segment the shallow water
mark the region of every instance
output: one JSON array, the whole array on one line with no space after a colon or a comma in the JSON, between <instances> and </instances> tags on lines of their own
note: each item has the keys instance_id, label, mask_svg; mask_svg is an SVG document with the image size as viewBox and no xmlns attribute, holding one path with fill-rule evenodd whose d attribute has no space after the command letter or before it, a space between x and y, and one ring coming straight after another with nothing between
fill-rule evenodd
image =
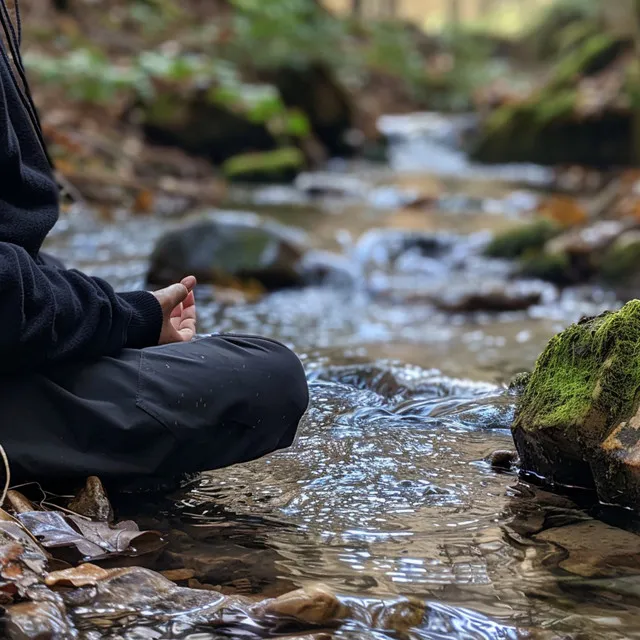
<instances>
[{"instance_id":1,"label":"shallow water","mask_svg":"<svg viewBox=\"0 0 640 640\"><path fill-rule=\"evenodd\" d=\"M407 140L406 122L387 122L399 139L391 169L342 168L368 186L366 197L309 201L287 188L235 192L229 207L258 211L307 230L311 246L343 252L358 273L355 290L316 288L276 293L254 304L222 305L205 288L199 292L201 330L261 333L281 339L296 349L308 370L312 401L293 449L244 466L206 474L161 506L140 504L129 507L143 526L151 524L170 532L171 546L160 564L193 566L201 583L269 596L312 582L324 582L341 593L361 597L398 594L419 596L430 603L424 624L410 633L413 638L640 638L637 546L625 538L628 547L609 562L606 526L591 550L572 527L596 517L635 531L633 520L592 505L589 496L558 497L520 482L515 474L493 472L486 458L495 450L512 448L509 426L515 407L504 385L516 373L530 368L549 337L573 321L616 305L608 292L575 289L560 293L544 286L541 302L524 312L452 314L436 310L427 297L434 290L509 278L508 265L478 257L488 232L498 230L527 215L517 203L527 202L548 176L536 167L485 171L465 163L457 151L445 158L442 141L413 131ZM72 216L60 224L50 248L75 265L127 288L142 285L146 258L160 232L176 222L126 218L116 226ZM402 228L449 234L453 249L436 260L408 259L390 268L362 250L356 240L373 227L387 236ZM435 185L446 193L433 209L414 211L398 205L398 192ZM335 637L374 639L388 635L353 624L334 632ZM216 637L203 630L192 638Z\"/></svg>"}]
</instances>

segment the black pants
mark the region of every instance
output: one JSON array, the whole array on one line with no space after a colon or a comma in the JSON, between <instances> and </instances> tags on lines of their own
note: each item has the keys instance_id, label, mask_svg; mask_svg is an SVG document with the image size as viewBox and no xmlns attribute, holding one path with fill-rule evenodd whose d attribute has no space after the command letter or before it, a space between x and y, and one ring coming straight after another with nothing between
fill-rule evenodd
<instances>
[{"instance_id":1,"label":"black pants","mask_svg":"<svg viewBox=\"0 0 640 640\"><path fill-rule=\"evenodd\" d=\"M92 363L60 365L46 372L2 379L0 387L0 440L9 458L13 481L66 480L98 474L106 482L171 477L186 473L212 469L249 461L292 444L300 420L308 405L308 388L303 368L297 357L283 345L267 338L233 335L215 335L185 343L135 350L125 350L117 357L106 357Z\"/></svg>"}]
</instances>

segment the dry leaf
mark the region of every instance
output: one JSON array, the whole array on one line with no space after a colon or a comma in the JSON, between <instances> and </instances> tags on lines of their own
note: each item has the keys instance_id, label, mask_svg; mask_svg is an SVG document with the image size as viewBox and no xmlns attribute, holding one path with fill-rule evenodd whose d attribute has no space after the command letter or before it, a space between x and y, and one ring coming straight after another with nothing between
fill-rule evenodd
<instances>
[{"instance_id":1,"label":"dry leaf","mask_svg":"<svg viewBox=\"0 0 640 640\"><path fill-rule=\"evenodd\" d=\"M588 217L585 210L575 199L564 196L553 196L544 202L539 211L541 215L555 221L564 226L572 226L582 224L587 221Z\"/></svg>"},{"instance_id":2,"label":"dry leaf","mask_svg":"<svg viewBox=\"0 0 640 640\"><path fill-rule=\"evenodd\" d=\"M80 587L94 585L99 581L104 580L123 570L119 569L106 570L94 564L86 563L80 566L50 573L46 576L45 583L49 586L65 586Z\"/></svg>"},{"instance_id":3,"label":"dry leaf","mask_svg":"<svg viewBox=\"0 0 640 640\"><path fill-rule=\"evenodd\" d=\"M143 189L137 193L133 206L133 212L140 214L146 214L152 212L155 202L155 195L151 190Z\"/></svg>"}]
</instances>

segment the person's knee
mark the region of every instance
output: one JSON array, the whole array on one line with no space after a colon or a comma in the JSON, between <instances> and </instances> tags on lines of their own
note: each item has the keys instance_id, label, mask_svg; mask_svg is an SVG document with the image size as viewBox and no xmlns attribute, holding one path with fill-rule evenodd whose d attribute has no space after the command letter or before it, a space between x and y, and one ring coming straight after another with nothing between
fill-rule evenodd
<instances>
[{"instance_id":1,"label":"person's knee","mask_svg":"<svg viewBox=\"0 0 640 640\"><path fill-rule=\"evenodd\" d=\"M212 347L217 354L224 353L228 356L227 362L232 361L234 365L230 374L234 387L239 388L239 395L234 394L234 414L240 421L250 425L256 434L265 443L272 443L272 449L284 448L293 442L299 422L307 409L309 401L309 390L304 368L295 353L279 342L265 337L228 334L210 337ZM216 366L217 357L210 361Z\"/></svg>"},{"instance_id":2,"label":"person's knee","mask_svg":"<svg viewBox=\"0 0 640 640\"><path fill-rule=\"evenodd\" d=\"M295 353L280 343L269 339L259 339L262 345L268 352L267 375L258 383L261 387L260 395L274 417L281 420L285 423L298 423L307 409L309 401L309 389L304 369L301 362Z\"/></svg>"}]
</instances>

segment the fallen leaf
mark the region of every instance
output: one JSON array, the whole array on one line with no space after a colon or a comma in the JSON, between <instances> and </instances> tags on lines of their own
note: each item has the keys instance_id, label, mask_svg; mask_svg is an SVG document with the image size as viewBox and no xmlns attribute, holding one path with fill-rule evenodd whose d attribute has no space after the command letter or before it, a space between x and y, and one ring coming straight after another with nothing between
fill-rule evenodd
<instances>
[{"instance_id":1,"label":"fallen leaf","mask_svg":"<svg viewBox=\"0 0 640 640\"><path fill-rule=\"evenodd\" d=\"M90 521L71 515L67 517L75 524L86 539L112 554L142 555L156 551L164 547L166 543L158 532L152 531L140 531L136 523L132 521L125 521L115 525L99 522Z\"/></svg>"},{"instance_id":2,"label":"fallen leaf","mask_svg":"<svg viewBox=\"0 0 640 640\"><path fill-rule=\"evenodd\" d=\"M48 558L43 549L33 540L25 529L18 522L2 520L0 524L0 590L6 593L25 593L26 589L39 582L43 579Z\"/></svg>"},{"instance_id":3,"label":"fallen leaf","mask_svg":"<svg viewBox=\"0 0 640 640\"><path fill-rule=\"evenodd\" d=\"M155 197L152 191L147 189L143 189L136 194L133 206L133 212L140 214L146 214L151 212L154 206L155 201Z\"/></svg>"},{"instance_id":4,"label":"fallen leaf","mask_svg":"<svg viewBox=\"0 0 640 640\"><path fill-rule=\"evenodd\" d=\"M165 543L158 532L140 532L136 524L132 522L124 522L112 527L106 523L89 521L77 516L66 516L59 512L50 512L29 512L18 515L19 519L30 532L35 535L44 547L52 549L72 548L78 551L82 558L95 560L108 558L117 555L137 556L159 550Z\"/></svg>"},{"instance_id":5,"label":"fallen leaf","mask_svg":"<svg viewBox=\"0 0 640 640\"><path fill-rule=\"evenodd\" d=\"M58 512L38 512L27 512L17 515L20 521L41 543L44 547L53 549L64 547L75 547L83 557L98 557L104 554L104 550L98 545L86 539L68 523L63 514Z\"/></svg>"},{"instance_id":6,"label":"fallen leaf","mask_svg":"<svg viewBox=\"0 0 640 640\"><path fill-rule=\"evenodd\" d=\"M65 586L80 587L94 585L99 581L104 580L123 570L119 569L107 570L90 563L86 563L79 566L59 571L52 572L47 575L44 582L49 586Z\"/></svg>"},{"instance_id":7,"label":"fallen leaf","mask_svg":"<svg viewBox=\"0 0 640 640\"><path fill-rule=\"evenodd\" d=\"M543 203L539 210L541 215L565 226L572 226L581 224L587 221L588 216L585 210L575 199L564 196L552 196Z\"/></svg>"}]
</instances>

